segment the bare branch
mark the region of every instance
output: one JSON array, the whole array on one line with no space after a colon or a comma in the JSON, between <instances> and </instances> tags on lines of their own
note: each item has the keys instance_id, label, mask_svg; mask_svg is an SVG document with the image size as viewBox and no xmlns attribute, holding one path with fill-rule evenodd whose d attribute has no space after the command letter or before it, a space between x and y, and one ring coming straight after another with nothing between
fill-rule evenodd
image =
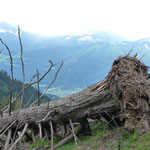
<instances>
[{"instance_id":1,"label":"bare branch","mask_svg":"<svg viewBox=\"0 0 150 150\"><path fill-rule=\"evenodd\" d=\"M63 65L63 62L62 62L54 77L52 81L47 88L40 97L40 99L45 95L48 90L52 85L55 81L60 70ZM31 106L33 106L36 102L37 104L38 99L34 101L35 102L30 105Z\"/></svg>"},{"instance_id":2,"label":"bare branch","mask_svg":"<svg viewBox=\"0 0 150 150\"><path fill-rule=\"evenodd\" d=\"M16 120L14 120L3 132L0 136L0 139L3 135L4 134L16 123Z\"/></svg>"},{"instance_id":3,"label":"bare branch","mask_svg":"<svg viewBox=\"0 0 150 150\"><path fill-rule=\"evenodd\" d=\"M39 80L39 82L43 80L45 76L49 73L54 66L56 64L51 63L51 65L48 70ZM25 86L24 90L28 89L28 88L37 83L37 81L33 82L29 84L26 86ZM22 89L20 92L15 98L12 102L12 104L20 97L23 91ZM7 110L8 108L8 106L7 106L1 110L3 112Z\"/></svg>"},{"instance_id":4,"label":"bare branch","mask_svg":"<svg viewBox=\"0 0 150 150\"><path fill-rule=\"evenodd\" d=\"M3 127L0 131L0 135L5 129L5 128L9 126L9 123L8 123L4 126Z\"/></svg>"},{"instance_id":5,"label":"bare branch","mask_svg":"<svg viewBox=\"0 0 150 150\"><path fill-rule=\"evenodd\" d=\"M13 85L13 60L11 54L11 52L7 45L3 42L1 38L0 37L0 42L5 46L9 54L10 59L11 71L11 85L10 92L9 105L9 115L11 115L11 111L12 99Z\"/></svg>"},{"instance_id":6,"label":"bare branch","mask_svg":"<svg viewBox=\"0 0 150 150\"><path fill-rule=\"evenodd\" d=\"M130 50L128 54L126 55L129 56L131 52L132 52L135 47L134 45Z\"/></svg>"},{"instance_id":7,"label":"bare branch","mask_svg":"<svg viewBox=\"0 0 150 150\"><path fill-rule=\"evenodd\" d=\"M51 150L53 150L53 126L51 121L50 121L51 133Z\"/></svg>"},{"instance_id":8,"label":"bare branch","mask_svg":"<svg viewBox=\"0 0 150 150\"><path fill-rule=\"evenodd\" d=\"M145 52L139 60L141 61L146 54Z\"/></svg>"},{"instance_id":9,"label":"bare branch","mask_svg":"<svg viewBox=\"0 0 150 150\"><path fill-rule=\"evenodd\" d=\"M119 128L118 125L113 117L110 116L108 112L105 111L105 112L107 115L111 120L110 122L113 121L116 126L116 130L115 127L111 125L116 131L116 132L118 135L118 150L120 150L121 144L121 134L118 128Z\"/></svg>"},{"instance_id":10,"label":"bare branch","mask_svg":"<svg viewBox=\"0 0 150 150\"><path fill-rule=\"evenodd\" d=\"M32 127L31 132L31 134L33 142L37 141L35 139L34 131Z\"/></svg>"},{"instance_id":11,"label":"bare branch","mask_svg":"<svg viewBox=\"0 0 150 150\"><path fill-rule=\"evenodd\" d=\"M23 50L22 43L20 35L20 29L18 25L18 36L20 44L21 52L20 53L20 57L22 66L23 80L22 94L20 108L24 107L23 106L23 101L24 95L25 81L25 75L24 68L24 64L22 56L23 54Z\"/></svg>"},{"instance_id":12,"label":"bare branch","mask_svg":"<svg viewBox=\"0 0 150 150\"><path fill-rule=\"evenodd\" d=\"M9 149L9 150L13 150L17 143L21 140L25 133L28 127L28 123L26 123L22 132L18 138L12 145Z\"/></svg>"},{"instance_id":13,"label":"bare branch","mask_svg":"<svg viewBox=\"0 0 150 150\"><path fill-rule=\"evenodd\" d=\"M77 148L78 144L77 146L77 140L74 130L73 126L72 121L73 120L69 119L70 125L71 125L72 133L74 137L74 140Z\"/></svg>"},{"instance_id":14,"label":"bare branch","mask_svg":"<svg viewBox=\"0 0 150 150\"><path fill-rule=\"evenodd\" d=\"M62 140L56 145L54 146L54 150L55 149L63 145L72 139L73 139L74 135L73 137L73 134L71 134L69 135ZM78 135L80 130L75 130L75 134Z\"/></svg>"},{"instance_id":15,"label":"bare branch","mask_svg":"<svg viewBox=\"0 0 150 150\"><path fill-rule=\"evenodd\" d=\"M11 137L12 131L13 130L9 129L7 135L7 137L5 143L4 150L8 150L9 144Z\"/></svg>"},{"instance_id":16,"label":"bare branch","mask_svg":"<svg viewBox=\"0 0 150 150\"><path fill-rule=\"evenodd\" d=\"M39 136L41 140L42 138L42 130L41 123L38 123L39 131Z\"/></svg>"},{"instance_id":17,"label":"bare branch","mask_svg":"<svg viewBox=\"0 0 150 150\"><path fill-rule=\"evenodd\" d=\"M37 90L38 98L38 106L40 106L40 97L39 84L39 73L37 68L37 79L38 91Z\"/></svg>"},{"instance_id":18,"label":"bare branch","mask_svg":"<svg viewBox=\"0 0 150 150\"><path fill-rule=\"evenodd\" d=\"M36 74L34 75L33 76L30 81L29 84L31 84L32 80L38 75Z\"/></svg>"},{"instance_id":19,"label":"bare branch","mask_svg":"<svg viewBox=\"0 0 150 150\"><path fill-rule=\"evenodd\" d=\"M32 94L30 98L24 107L25 108L29 105L35 93L35 89L34 87Z\"/></svg>"},{"instance_id":20,"label":"bare branch","mask_svg":"<svg viewBox=\"0 0 150 150\"><path fill-rule=\"evenodd\" d=\"M72 128L73 127L69 127L71 126L67 124L68 128L68 129L76 139L79 143L79 139L76 135L76 134L73 133Z\"/></svg>"}]
</instances>

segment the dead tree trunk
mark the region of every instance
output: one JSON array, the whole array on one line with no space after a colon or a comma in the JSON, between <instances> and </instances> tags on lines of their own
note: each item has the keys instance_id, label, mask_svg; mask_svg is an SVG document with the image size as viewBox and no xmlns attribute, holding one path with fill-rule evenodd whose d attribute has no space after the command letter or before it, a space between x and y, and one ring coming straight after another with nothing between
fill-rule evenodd
<instances>
[{"instance_id":1,"label":"dead tree trunk","mask_svg":"<svg viewBox=\"0 0 150 150\"><path fill-rule=\"evenodd\" d=\"M43 124L49 122L47 121L51 121L54 123L60 123L65 122L63 123L69 122L69 119L72 119L73 122L81 122L79 121L83 119L81 118L100 118L102 114L106 111L111 114L113 114L120 111L120 106L118 102L113 98L112 97L109 90L105 89L103 89L103 82L100 82L100 83L93 85L90 87L78 93L61 99L56 101L53 101L49 102L49 105L46 103L39 106L35 106L28 108L19 110L16 112L12 112L12 114L10 117L7 113L1 118L0 119L0 130L6 125L12 123L14 120L18 123L14 125L25 123L34 124L42 123Z\"/></svg>"},{"instance_id":2,"label":"dead tree trunk","mask_svg":"<svg viewBox=\"0 0 150 150\"><path fill-rule=\"evenodd\" d=\"M69 124L70 118L72 122L78 122L81 124L81 128L80 132L89 133L90 129L86 118L98 119L101 117L103 117L112 124L114 123L113 120L118 123L124 125L126 129L131 130L135 128L146 130L149 130L150 120L150 104L149 100L150 92L150 87L148 83L149 78L149 74L147 72L148 67L143 64L138 60L134 57L125 56L114 61L112 68L105 80L91 86L84 90L80 92L56 101L52 101L48 104L46 103L39 106L33 106L29 108L19 110L16 112L12 112L11 117L7 114L0 118L0 137L10 129L13 131L18 130L22 130L25 124L29 124L27 128L31 130L31 135L35 135L39 132L42 139L46 131L48 136L50 133L50 120L53 125L54 132L58 131L57 130L57 124Z\"/></svg>"}]
</instances>

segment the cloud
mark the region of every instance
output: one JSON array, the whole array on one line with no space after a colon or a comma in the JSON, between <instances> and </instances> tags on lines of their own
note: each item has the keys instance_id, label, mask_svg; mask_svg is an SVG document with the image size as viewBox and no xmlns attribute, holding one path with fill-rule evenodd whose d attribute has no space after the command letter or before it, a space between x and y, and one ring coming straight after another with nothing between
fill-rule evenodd
<instances>
[{"instance_id":1,"label":"cloud","mask_svg":"<svg viewBox=\"0 0 150 150\"><path fill-rule=\"evenodd\" d=\"M1 1L0 17L0 21L5 21L7 22L19 24L21 28L25 29L25 30L43 35L53 35L72 34L94 30L108 30L116 33L119 35L129 38L137 38L146 37L150 36L150 29L149 31L150 23L149 17L150 11L149 7L150 5L150 1L148 0L87 0L12 0L14 1L6 0Z\"/></svg>"}]
</instances>

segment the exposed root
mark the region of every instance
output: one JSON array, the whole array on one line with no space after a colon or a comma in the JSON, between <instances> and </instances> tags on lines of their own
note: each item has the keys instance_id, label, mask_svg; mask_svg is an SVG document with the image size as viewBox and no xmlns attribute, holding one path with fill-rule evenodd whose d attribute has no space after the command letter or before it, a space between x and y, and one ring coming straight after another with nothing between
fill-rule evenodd
<instances>
[{"instance_id":1,"label":"exposed root","mask_svg":"<svg viewBox=\"0 0 150 150\"><path fill-rule=\"evenodd\" d=\"M147 93L149 87L147 83L148 79L147 67L137 59L134 57L126 56L118 59L114 61L112 68L107 78L107 82L110 89L114 98L117 99L120 104L121 108L121 120L125 120L125 128L130 131L136 128L144 130L148 130L149 128L148 117L150 109L149 106L148 101L149 103L149 97Z\"/></svg>"}]
</instances>

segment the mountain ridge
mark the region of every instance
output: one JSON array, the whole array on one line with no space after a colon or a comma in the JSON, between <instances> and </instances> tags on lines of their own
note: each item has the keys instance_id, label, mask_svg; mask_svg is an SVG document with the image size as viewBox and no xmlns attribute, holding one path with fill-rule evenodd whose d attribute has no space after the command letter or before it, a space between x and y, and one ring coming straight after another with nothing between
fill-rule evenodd
<instances>
[{"instance_id":1,"label":"mountain ridge","mask_svg":"<svg viewBox=\"0 0 150 150\"><path fill-rule=\"evenodd\" d=\"M23 47L23 55L25 66L26 79L28 82L36 71L36 69L39 69L40 73L44 74L49 66L48 60L52 60L55 64L56 63L60 64L64 60L64 65L59 73L57 80L51 88L55 88L56 90L60 91L60 89L65 91L68 90L68 94L70 94L70 89L76 91L76 89L82 89L95 83L98 82L106 77L110 69L112 62L118 57L126 54L133 48L131 55L137 53L139 58L143 56L146 52L146 56L144 56L143 62L150 66L149 58L150 56L150 43L149 39L133 41L126 41L123 39L110 33L106 32L94 34L80 35L70 35L50 37L45 37L36 36L32 34L22 31L21 35ZM13 40L9 37L10 33L0 33L0 37L6 42L12 51L13 56L14 60L14 72L17 79L21 80L22 75L19 56L20 54L20 49L17 34ZM0 55L0 63L1 61L0 69L3 69L9 71L9 61L8 54L0 44L0 50L3 49L2 53ZM41 90L43 91L53 77L58 66L58 64L41 84ZM50 89L50 94L53 90Z\"/></svg>"}]
</instances>

